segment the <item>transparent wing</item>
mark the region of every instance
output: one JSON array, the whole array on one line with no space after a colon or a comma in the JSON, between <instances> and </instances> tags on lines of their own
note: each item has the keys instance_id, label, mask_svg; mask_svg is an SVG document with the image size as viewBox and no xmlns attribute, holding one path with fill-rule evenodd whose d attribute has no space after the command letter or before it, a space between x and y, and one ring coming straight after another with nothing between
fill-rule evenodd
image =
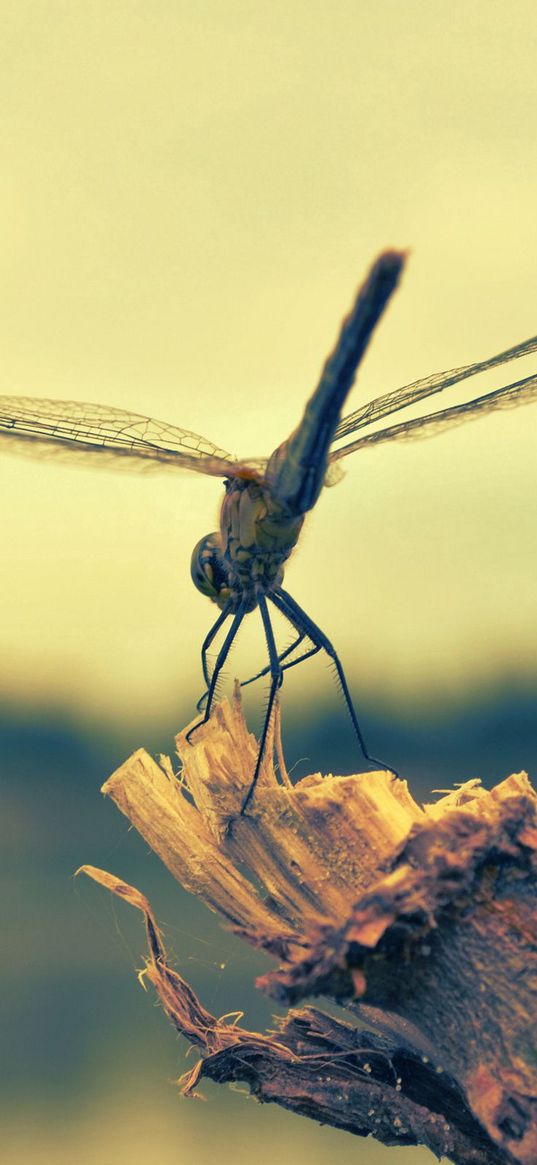
<instances>
[{"instance_id":1,"label":"transparent wing","mask_svg":"<svg viewBox=\"0 0 537 1165\"><path fill-rule=\"evenodd\" d=\"M524 342L506 350L499 354L477 363L435 374L383 395L364 405L342 419L335 432L334 442L423 399L440 392L466 379L537 351L537 335Z\"/></svg>"},{"instance_id":2,"label":"transparent wing","mask_svg":"<svg viewBox=\"0 0 537 1165\"><path fill-rule=\"evenodd\" d=\"M230 454L195 433L128 411L94 404L23 397L0 396L0 438L9 442L8 451L27 453L37 457L52 457L56 460L77 460L84 464L89 461L108 467L138 470L142 469L185 468L213 476L228 476L238 464Z\"/></svg>"},{"instance_id":3,"label":"transparent wing","mask_svg":"<svg viewBox=\"0 0 537 1165\"><path fill-rule=\"evenodd\" d=\"M403 440L423 436L431 436L442 430L449 428L485 413L517 406L524 403L537 400L537 374L453 407L383 428L365 435L331 453L329 461L334 462L366 446L393 440Z\"/></svg>"}]
</instances>

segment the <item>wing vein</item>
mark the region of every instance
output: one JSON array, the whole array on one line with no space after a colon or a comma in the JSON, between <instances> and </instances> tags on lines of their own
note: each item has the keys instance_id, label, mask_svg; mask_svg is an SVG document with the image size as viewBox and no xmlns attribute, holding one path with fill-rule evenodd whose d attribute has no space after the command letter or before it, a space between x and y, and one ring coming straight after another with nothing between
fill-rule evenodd
<instances>
[{"instance_id":1,"label":"wing vein","mask_svg":"<svg viewBox=\"0 0 537 1165\"><path fill-rule=\"evenodd\" d=\"M331 453L330 459L332 463L364 447L392 440L402 440L422 436L431 436L443 429L455 426L482 413L488 413L504 408L514 407L537 399L537 374L463 403L449 408L395 424L367 434Z\"/></svg>"},{"instance_id":2,"label":"wing vein","mask_svg":"<svg viewBox=\"0 0 537 1165\"><path fill-rule=\"evenodd\" d=\"M472 364L430 375L401 388L379 396L343 418L336 430L334 442L424 399L475 375L489 371L511 361L525 357L537 351L537 335L529 339L485 360Z\"/></svg>"}]
</instances>

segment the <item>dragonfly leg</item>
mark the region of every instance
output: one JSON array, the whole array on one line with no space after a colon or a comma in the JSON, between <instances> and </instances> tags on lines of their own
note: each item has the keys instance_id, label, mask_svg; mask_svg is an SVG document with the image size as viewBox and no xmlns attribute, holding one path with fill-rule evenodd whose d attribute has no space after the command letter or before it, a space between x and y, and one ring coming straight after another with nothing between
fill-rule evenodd
<instances>
[{"instance_id":1,"label":"dragonfly leg","mask_svg":"<svg viewBox=\"0 0 537 1165\"><path fill-rule=\"evenodd\" d=\"M218 632L231 612L231 602L226 605L209 631L203 643L201 650L201 656L203 675L208 689L210 686L211 678L208 671L207 658L208 651Z\"/></svg>"},{"instance_id":2,"label":"dragonfly leg","mask_svg":"<svg viewBox=\"0 0 537 1165\"><path fill-rule=\"evenodd\" d=\"M204 714L201 720L191 728L187 734L186 738L189 742L192 734L200 728L202 724L207 722L210 716L212 705L219 676L244 617L246 613L242 607L235 614L230 628L219 652L217 658L209 686L206 705ZM220 618L217 622L220 624Z\"/></svg>"},{"instance_id":3,"label":"dragonfly leg","mask_svg":"<svg viewBox=\"0 0 537 1165\"><path fill-rule=\"evenodd\" d=\"M282 664L285 659L295 650L306 637L305 632L300 631L297 637L279 656L279 663ZM246 680L241 682L240 686L243 687L247 686L268 674L270 670L270 663L255 675ZM294 665L288 663L283 666L282 670ZM296 632L297 629L293 624L293 628ZM301 660L305 656L300 656Z\"/></svg>"},{"instance_id":4,"label":"dragonfly leg","mask_svg":"<svg viewBox=\"0 0 537 1165\"><path fill-rule=\"evenodd\" d=\"M335 649L328 638L295 601L290 594L279 586L271 594L271 599L275 606L294 624L297 629L304 630L312 642L320 649L322 648L333 661L358 743L363 756L369 763L392 772L397 776L396 770L379 759L372 756L368 751L359 724L342 665Z\"/></svg>"},{"instance_id":5,"label":"dragonfly leg","mask_svg":"<svg viewBox=\"0 0 537 1165\"><path fill-rule=\"evenodd\" d=\"M208 667L207 656L208 651L218 632L228 617L231 612L231 602L226 605L209 631L203 643L201 650L201 658L203 675L207 688L196 704L196 709L201 713L208 698L211 680Z\"/></svg>"},{"instance_id":6,"label":"dragonfly leg","mask_svg":"<svg viewBox=\"0 0 537 1165\"><path fill-rule=\"evenodd\" d=\"M262 617L266 641L269 655L271 680L269 695L254 774L249 789L241 807L240 816L243 816L254 793L260 772L265 750L266 742L275 700L283 678L283 671L278 653L265 597L263 594L258 594L258 603Z\"/></svg>"},{"instance_id":7,"label":"dragonfly leg","mask_svg":"<svg viewBox=\"0 0 537 1165\"><path fill-rule=\"evenodd\" d=\"M196 710L200 713L204 710L209 693L208 687L196 703Z\"/></svg>"},{"instance_id":8,"label":"dragonfly leg","mask_svg":"<svg viewBox=\"0 0 537 1165\"><path fill-rule=\"evenodd\" d=\"M321 649L321 644L316 644L302 654L296 659L284 664L282 671L288 670L318 653Z\"/></svg>"},{"instance_id":9,"label":"dragonfly leg","mask_svg":"<svg viewBox=\"0 0 537 1165\"><path fill-rule=\"evenodd\" d=\"M301 654L298 658L283 664L282 671L288 670L292 668L316 654L322 649L322 644L318 643ZM295 650L305 638L309 638L305 630L300 632L296 639L291 645L280 654L279 661L281 663ZM241 687L247 686L266 675L270 670L269 664L258 673L240 684ZM282 609L284 608L277 607L280 611L289 621L295 630L299 630L296 624L289 619L289 614ZM268 595L271 600L273 595Z\"/></svg>"}]
</instances>

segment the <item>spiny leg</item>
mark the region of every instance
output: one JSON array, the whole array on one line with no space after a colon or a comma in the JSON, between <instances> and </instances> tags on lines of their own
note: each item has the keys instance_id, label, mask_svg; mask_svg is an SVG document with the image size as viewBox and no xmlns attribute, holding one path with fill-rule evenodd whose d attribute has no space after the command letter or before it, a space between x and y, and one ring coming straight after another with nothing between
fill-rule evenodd
<instances>
[{"instance_id":1,"label":"spiny leg","mask_svg":"<svg viewBox=\"0 0 537 1165\"><path fill-rule=\"evenodd\" d=\"M208 686L206 690L197 702L196 707L198 711L202 711L209 695L209 688L211 680L207 665L207 652L218 631L229 614L231 604L228 604L209 632L202 646L201 653L203 675ZM280 665L297 649L306 637L305 631L299 631L294 641L278 656ZM272 668L269 663L255 675L240 683L241 688L249 685L268 674ZM299 658L284 665L281 670L283 671L306 659L321 649L317 646L299 656ZM298 630L292 622L293 631Z\"/></svg>"},{"instance_id":2,"label":"spiny leg","mask_svg":"<svg viewBox=\"0 0 537 1165\"><path fill-rule=\"evenodd\" d=\"M228 617L231 612L232 604L230 600L226 605L209 631L203 643L201 650L201 658L203 675L207 688L196 704L197 711L201 712L209 694L211 679L208 668L207 661L207 653L218 632Z\"/></svg>"},{"instance_id":3,"label":"spiny leg","mask_svg":"<svg viewBox=\"0 0 537 1165\"><path fill-rule=\"evenodd\" d=\"M196 710L200 713L203 711L209 694L209 690L208 687L196 703Z\"/></svg>"},{"instance_id":4,"label":"spiny leg","mask_svg":"<svg viewBox=\"0 0 537 1165\"><path fill-rule=\"evenodd\" d=\"M207 653L219 630L231 612L232 604L230 600L226 605L209 631L203 643L201 650L201 656L203 675L208 688L210 687L211 678L208 672L207 661Z\"/></svg>"},{"instance_id":5,"label":"spiny leg","mask_svg":"<svg viewBox=\"0 0 537 1165\"><path fill-rule=\"evenodd\" d=\"M202 665L204 677L208 687L196 704L197 711L201 712L209 695L210 677L208 671L206 660L207 651L224 620L229 615L229 603L208 634L201 649ZM296 639L278 656L281 665L284 660L296 650L307 636L305 631L299 631ZM294 660L284 665L281 670L286 670L321 650L319 646L314 646ZM249 685L268 674L272 668L269 664L247 680L240 683L241 688ZM299 630L292 622L291 627L295 630Z\"/></svg>"},{"instance_id":6,"label":"spiny leg","mask_svg":"<svg viewBox=\"0 0 537 1165\"><path fill-rule=\"evenodd\" d=\"M215 691L219 676L226 660L234 640L246 613L242 605L234 615L233 621L218 655L210 682L206 706L204 715L200 721L190 729L185 738L190 741L192 735L202 724L207 722L210 716Z\"/></svg>"},{"instance_id":7,"label":"spiny leg","mask_svg":"<svg viewBox=\"0 0 537 1165\"><path fill-rule=\"evenodd\" d=\"M271 594L271 599L275 606L294 623L297 629L304 630L313 643L324 649L334 663L343 694L351 719L354 730L361 752L367 761L383 769L387 769L397 775L396 770L379 759L372 756L368 751L361 731L343 669L336 651L328 638L295 601L290 594L279 586Z\"/></svg>"},{"instance_id":8,"label":"spiny leg","mask_svg":"<svg viewBox=\"0 0 537 1165\"><path fill-rule=\"evenodd\" d=\"M296 638L279 656L279 663L283 664L282 671L284 671L307 658L311 655L317 652L321 648L315 647L305 652L296 660L291 661L285 664L282 663L291 653L295 651L307 636L305 631L301 631ZM245 687L263 677L270 671L270 664L261 670L254 676L245 681L241 682L240 687ZM294 630L298 630L293 623Z\"/></svg>"},{"instance_id":9,"label":"spiny leg","mask_svg":"<svg viewBox=\"0 0 537 1165\"><path fill-rule=\"evenodd\" d=\"M241 807L240 815L243 816L255 790L262 764L271 717L275 699L283 677L283 672L281 666L265 597L261 592L258 596L258 603L262 617L266 641L269 655L271 680L269 695L261 737L255 770L250 787Z\"/></svg>"},{"instance_id":10,"label":"spiny leg","mask_svg":"<svg viewBox=\"0 0 537 1165\"><path fill-rule=\"evenodd\" d=\"M282 783L292 789L293 785L288 773L283 752L281 733L281 703L279 698L279 694L276 695L274 706L274 741L276 756Z\"/></svg>"},{"instance_id":11,"label":"spiny leg","mask_svg":"<svg viewBox=\"0 0 537 1165\"><path fill-rule=\"evenodd\" d=\"M296 659L284 664L282 671L288 670L294 667L298 664L308 659L319 652L321 649L321 645L317 644L307 650Z\"/></svg>"}]
</instances>

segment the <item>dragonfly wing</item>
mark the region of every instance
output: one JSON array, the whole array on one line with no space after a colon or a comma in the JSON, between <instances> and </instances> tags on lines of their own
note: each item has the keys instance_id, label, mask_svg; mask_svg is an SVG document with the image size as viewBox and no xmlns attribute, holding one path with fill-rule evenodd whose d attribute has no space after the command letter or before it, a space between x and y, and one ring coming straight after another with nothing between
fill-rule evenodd
<instances>
[{"instance_id":1,"label":"dragonfly wing","mask_svg":"<svg viewBox=\"0 0 537 1165\"><path fill-rule=\"evenodd\" d=\"M108 467L138 470L146 469L185 468L213 476L226 476L233 473L236 463L231 455L195 433L128 411L94 404L23 397L0 396L0 438L6 439L8 451L26 453L38 457L50 457L62 461L77 459L83 465L88 461Z\"/></svg>"},{"instance_id":2,"label":"dragonfly wing","mask_svg":"<svg viewBox=\"0 0 537 1165\"><path fill-rule=\"evenodd\" d=\"M401 388L380 396L362 406L342 419L335 432L334 442L419 401L440 392L470 377L485 372L509 362L529 355L537 351L537 336L536 336L483 361L438 373L416 381Z\"/></svg>"},{"instance_id":3,"label":"dragonfly wing","mask_svg":"<svg viewBox=\"0 0 537 1165\"><path fill-rule=\"evenodd\" d=\"M332 452L330 456L331 463L367 446L384 442L431 436L478 416L495 411L512 407L537 400L537 375L534 375L461 404L420 417L408 420L364 435L347 445Z\"/></svg>"}]
</instances>

